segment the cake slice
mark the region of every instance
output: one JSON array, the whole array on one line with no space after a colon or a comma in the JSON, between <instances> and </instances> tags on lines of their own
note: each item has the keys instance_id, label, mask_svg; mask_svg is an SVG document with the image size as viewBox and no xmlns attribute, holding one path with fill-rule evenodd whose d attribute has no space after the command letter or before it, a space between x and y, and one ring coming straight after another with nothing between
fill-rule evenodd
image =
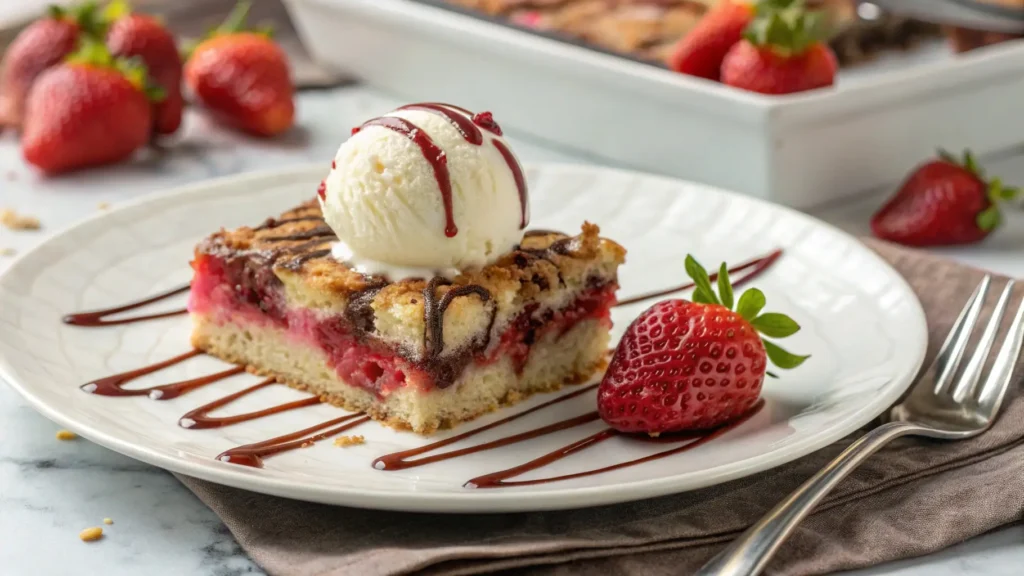
<instances>
[{"instance_id":1,"label":"cake slice","mask_svg":"<svg viewBox=\"0 0 1024 576\"><path fill-rule=\"evenodd\" d=\"M440 277L389 282L386 278L358 273L330 255L335 233L323 221L320 205L313 200L257 226L217 232L196 246L189 308L194 324L192 344L205 352L322 397L326 401L352 411L361 411L389 425L425 434L463 422L534 393L588 380L604 363L609 340L610 308L615 302L618 266L624 261L624 248L600 236L597 226L585 223L575 237L548 231L527 232L521 244L489 266L447 280Z\"/></svg>"}]
</instances>

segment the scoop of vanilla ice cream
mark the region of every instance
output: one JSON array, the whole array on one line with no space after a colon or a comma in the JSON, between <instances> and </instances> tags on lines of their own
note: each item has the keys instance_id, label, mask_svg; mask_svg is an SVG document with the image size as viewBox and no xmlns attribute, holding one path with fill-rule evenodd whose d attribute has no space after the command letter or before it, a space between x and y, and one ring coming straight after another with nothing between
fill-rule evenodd
<instances>
[{"instance_id":1,"label":"scoop of vanilla ice cream","mask_svg":"<svg viewBox=\"0 0 1024 576\"><path fill-rule=\"evenodd\" d=\"M452 213L458 232L452 237L446 236L446 217L441 190L433 167L418 144L405 134L377 125L367 125L341 145L327 179L321 204L325 220L340 238L333 254L366 274L387 274L394 280L413 276L450 275L489 264L518 244L523 238L520 197L513 172L492 140L507 144L502 137L482 129L483 143L473 145L445 116L420 110L399 110L386 115L403 118L428 135L430 139L446 155L452 193Z\"/></svg>"}]
</instances>

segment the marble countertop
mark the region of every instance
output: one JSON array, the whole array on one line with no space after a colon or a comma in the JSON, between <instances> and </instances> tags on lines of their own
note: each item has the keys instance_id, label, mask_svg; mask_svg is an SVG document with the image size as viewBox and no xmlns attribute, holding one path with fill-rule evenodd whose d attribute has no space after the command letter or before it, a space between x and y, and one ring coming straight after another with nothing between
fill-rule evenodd
<instances>
[{"instance_id":1,"label":"marble countertop","mask_svg":"<svg viewBox=\"0 0 1024 576\"><path fill-rule=\"evenodd\" d=\"M225 576L263 573L243 552L217 517L169 474L82 440L61 442L55 439L56 426L32 410L7 386L0 388L0 572L12 576L56 576L68 574ZM54 232L111 204L211 177L330 158L353 124L393 108L398 102L359 86L301 94L299 105L299 128L284 139L270 142L256 141L218 129L197 115L188 115L181 140L132 164L48 180L41 178L22 162L15 138L9 134L0 134L0 207L39 217L44 228L37 232L15 232L0 228L0 247L24 252ZM1024 525L1017 525L979 538L931 556L860 571L858 575L940 576L978 574L1016 576L1024 562ZM981 246L943 251L953 258L1016 277L1024 277L1024 212L1010 215L1006 228ZM867 218L880 199L872 195L815 211L815 215L851 232L865 234ZM588 162L594 160L511 136L517 152L524 161ZM988 163L989 170L1011 183L1024 184L1024 154L1023 150ZM101 524L103 518L114 519L103 541L87 545L78 540L78 532L84 528ZM0 257L0 272L11 258Z\"/></svg>"}]
</instances>

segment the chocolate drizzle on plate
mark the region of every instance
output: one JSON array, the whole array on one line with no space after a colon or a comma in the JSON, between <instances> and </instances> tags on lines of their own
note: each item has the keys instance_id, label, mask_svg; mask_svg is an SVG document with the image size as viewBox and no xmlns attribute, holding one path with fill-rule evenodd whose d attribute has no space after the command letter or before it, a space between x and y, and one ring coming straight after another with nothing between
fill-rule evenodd
<instances>
[{"instance_id":1,"label":"chocolate drizzle on plate","mask_svg":"<svg viewBox=\"0 0 1024 576\"><path fill-rule=\"evenodd\" d=\"M215 459L229 463L252 467L263 467L263 458L276 454L298 448L311 446L316 442L331 437L368 421L370 417L355 413L336 418L311 427L256 443L244 445L230 449L218 455Z\"/></svg>"},{"instance_id":2,"label":"chocolate drizzle on plate","mask_svg":"<svg viewBox=\"0 0 1024 576\"><path fill-rule=\"evenodd\" d=\"M767 255L749 261L728 269L730 274L747 270L751 270L741 278L735 279L732 283L734 288L739 287L755 278L772 265L784 253L780 248ZM675 287L639 295L619 301L615 306L624 306L673 294L694 287L694 283L690 282ZM709 276L712 282L717 279L717 272Z\"/></svg>"},{"instance_id":3,"label":"chocolate drizzle on plate","mask_svg":"<svg viewBox=\"0 0 1024 576\"><path fill-rule=\"evenodd\" d=\"M129 311L187 292L191 286L186 285L177 287L142 300L137 301L111 308L106 309L68 314L62 318L63 323L77 326L90 327L109 326L127 324L180 315L187 313L187 309L180 309L159 313L140 316L113 319L107 320L107 316Z\"/></svg>"},{"instance_id":4,"label":"chocolate drizzle on plate","mask_svg":"<svg viewBox=\"0 0 1024 576\"><path fill-rule=\"evenodd\" d=\"M226 370L205 376L185 380L163 385L139 389L124 389L124 385L140 377L151 374L203 354L200 350L195 349L186 353L137 369L113 375L84 384L79 388L88 393L104 396L147 396L155 400L168 400L182 395L192 390L237 374L244 372L244 367L236 366Z\"/></svg>"},{"instance_id":5,"label":"chocolate drizzle on plate","mask_svg":"<svg viewBox=\"0 0 1024 576\"><path fill-rule=\"evenodd\" d=\"M268 386L277 383L272 377L247 388L205 404L188 412L179 419L179 425L184 428L193 429L206 429L223 427L256 419L304 407L321 404L320 398L315 396L278 405L265 409L232 416L210 417L209 413Z\"/></svg>"},{"instance_id":6,"label":"chocolate drizzle on plate","mask_svg":"<svg viewBox=\"0 0 1024 576\"><path fill-rule=\"evenodd\" d=\"M621 469L660 459L696 448L721 436L743 424L759 412L764 405L764 401L760 400L752 408L741 417L726 425L709 431L666 435L654 439L641 435L630 435L608 428L518 466L473 478L463 485L467 488L491 488L534 485L554 482L589 476ZM591 447L616 436L628 437L635 441L663 443L678 441L688 443L643 457L603 467L565 475L516 481L510 479L545 466Z\"/></svg>"},{"instance_id":7,"label":"chocolate drizzle on plate","mask_svg":"<svg viewBox=\"0 0 1024 576\"><path fill-rule=\"evenodd\" d=\"M511 422L548 407L571 399L597 389L595 384L583 387L577 390L518 413L463 433L417 448L385 455L374 460L373 465L375 469L393 471L416 467L510 444L556 431L555 427L568 421L545 427L546 432L533 434L537 431L523 433L531 436L519 435L484 444L431 456L411 460L409 459L458 442ZM571 426L566 425L556 429L563 429Z\"/></svg>"}]
</instances>

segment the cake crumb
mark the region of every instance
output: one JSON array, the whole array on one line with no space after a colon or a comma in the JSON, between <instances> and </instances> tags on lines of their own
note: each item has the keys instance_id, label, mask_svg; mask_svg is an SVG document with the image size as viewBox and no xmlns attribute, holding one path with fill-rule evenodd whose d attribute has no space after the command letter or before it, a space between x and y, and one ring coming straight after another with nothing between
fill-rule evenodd
<instances>
[{"instance_id":1,"label":"cake crumb","mask_svg":"<svg viewBox=\"0 0 1024 576\"><path fill-rule=\"evenodd\" d=\"M82 541L86 542L90 542L98 540L103 537L103 529L99 527L92 527L84 529L80 532L79 537Z\"/></svg>"},{"instance_id":2,"label":"cake crumb","mask_svg":"<svg viewBox=\"0 0 1024 576\"><path fill-rule=\"evenodd\" d=\"M110 204L107 202L99 202L97 205L97 209L101 210L105 210L109 208Z\"/></svg>"},{"instance_id":3,"label":"cake crumb","mask_svg":"<svg viewBox=\"0 0 1024 576\"><path fill-rule=\"evenodd\" d=\"M15 249L7 247L2 247L4 248L0 248L0 256L4 256L7 257L16 255L17 251Z\"/></svg>"},{"instance_id":4,"label":"cake crumb","mask_svg":"<svg viewBox=\"0 0 1024 576\"><path fill-rule=\"evenodd\" d=\"M37 230L41 228L41 224L39 219L35 217L26 215L21 215L11 209L4 209L0 211L0 225L13 230Z\"/></svg>"},{"instance_id":5,"label":"cake crumb","mask_svg":"<svg viewBox=\"0 0 1024 576\"><path fill-rule=\"evenodd\" d=\"M68 430L61 430L57 431L56 436L57 439L62 441L73 440L79 437L75 433Z\"/></svg>"},{"instance_id":6,"label":"cake crumb","mask_svg":"<svg viewBox=\"0 0 1024 576\"><path fill-rule=\"evenodd\" d=\"M313 446L314 444L314 442L310 441L306 441L300 445L300 448L308 448Z\"/></svg>"},{"instance_id":7,"label":"cake crumb","mask_svg":"<svg viewBox=\"0 0 1024 576\"><path fill-rule=\"evenodd\" d=\"M103 523L107 525L111 525L113 524L113 520L110 518L104 518L103 521Z\"/></svg>"},{"instance_id":8,"label":"cake crumb","mask_svg":"<svg viewBox=\"0 0 1024 576\"><path fill-rule=\"evenodd\" d=\"M346 447L356 445L365 444L365 438L361 435L354 435L352 436L340 436L334 440L334 445L340 447Z\"/></svg>"}]
</instances>

